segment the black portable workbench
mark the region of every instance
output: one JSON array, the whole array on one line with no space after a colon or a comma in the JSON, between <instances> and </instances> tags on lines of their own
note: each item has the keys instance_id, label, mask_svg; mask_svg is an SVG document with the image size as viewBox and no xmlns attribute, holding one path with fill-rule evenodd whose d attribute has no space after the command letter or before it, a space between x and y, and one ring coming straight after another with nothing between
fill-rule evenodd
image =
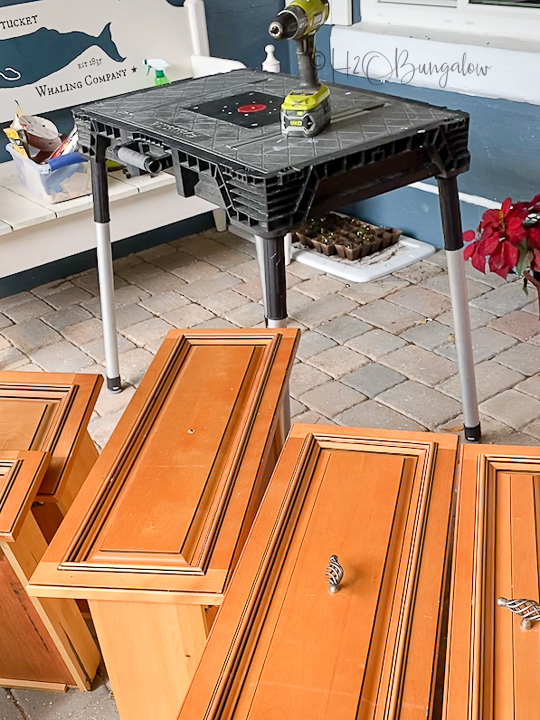
<instances>
[{"instance_id":1,"label":"black portable workbench","mask_svg":"<svg viewBox=\"0 0 540 720\"><path fill-rule=\"evenodd\" d=\"M91 161L108 384L111 391L120 389L114 306L114 293L109 228L109 214L105 160L111 157L131 168L154 173L164 170L174 172L178 193L187 197L195 194L225 208L230 222L253 233L264 261L266 322L269 327L281 327L287 323L284 236L306 218L431 177L437 177L452 299L466 438L479 440L480 433L464 266L461 221L456 177L469 168L468 135L469 119L466 113L337 85L331 85L332 124L316 138L289 138L280 133L279 110L282 100L299 80L291 76L250 70L237 71L179 82L93 103L75 110L81 153Z\"/></svg>"}]
</instances>

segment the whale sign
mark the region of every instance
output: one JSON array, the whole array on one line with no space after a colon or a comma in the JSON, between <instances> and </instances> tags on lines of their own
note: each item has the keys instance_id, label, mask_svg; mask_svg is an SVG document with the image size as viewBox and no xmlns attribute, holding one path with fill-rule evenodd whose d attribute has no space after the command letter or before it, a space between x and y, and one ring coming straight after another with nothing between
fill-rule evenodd
<instances>
[{"instance_id":1,"label":"whale sign","mask_svg":"<svg viewBox=\"0 0 540 720\"><path fill-rule=\"evenodd\" d=\"M18 103L26 114L35 114L71 106L152 86L153 77L144 64L144 58L162 58L170 64L166 75L173 81L191 76L192 45L187 12L180 1L158 0L69 0L36 0L5 5L6 0L0 0L0 122L11 120Z\"/></svg>"}]
</instances>

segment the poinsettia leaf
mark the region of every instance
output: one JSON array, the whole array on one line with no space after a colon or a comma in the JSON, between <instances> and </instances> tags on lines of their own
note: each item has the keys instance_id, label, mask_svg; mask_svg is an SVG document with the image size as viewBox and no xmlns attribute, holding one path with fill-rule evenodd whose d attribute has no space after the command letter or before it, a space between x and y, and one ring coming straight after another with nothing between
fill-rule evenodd
<instances>
[{"instance_id":1,"label":"poinsettia leaf","mask_svg":"<svg viewBox=\"0 0 540 720\"><path fill-rule=\"evenodd\" d=\"M501 210L504 216L508 213L512 206L512 199L508 197L503 201L502 205Z\"/></svg>"},{"instance_id":2,"label":"poinsettia leaf","mask_svg":"<svg viewBox=\"0 0 540 720\"><path fill-rule=\"evenodd\" d=\"M519 251L517 247L508 241L504 241L502 244L502 254L503 260L505 265L508 266L509 270L515 268L519 258Z\"/></svg>"},{"instance_id":3,"label":"poinsettia leaf","mask_svg":"<svg viewBox=\"0 0 540 720\"><path fill-rule=\"evenodd\" d=\"M517 243L519 240L514 241L514 237L517 236L521 239L524 233L523 222L524 218L520 216L516 216L508 219L506 225L507 238L512 241Z\"/></svg>"},{"instance_id":4,"label":"poinsettia leaf","mask_svg":"<svg viewBox=\"0 0 540 720\"><path fill-rule=\"evenodd\" d=\"M540 250L540 227L528 228L526 236L528 243L533 247Z\"/></svg>"},{"instance_id":5,"label":"poinsettia leaf","mask_svg":"<svg viewBox=\"0 0 540 720\"><path fill-rule=\"evenodd\" d=\"M535 205L538 203L540 203L540 194L538 194L532 199L531 204L531 205Z\"/></svg>"},{"instance_id":6,"label":"poinsettia leaf","mask_svg":"<svg viewBox=\"0 0 540 720\"><path fill-rule=\"evenodd\" d=\"M486 270L486 260L484 255L480 253L476 252L471 256L471 263L475 269L485 274Z\"/></svg>"},{"instance_id":7,"label":"poinsettia leaf","mask_svg":"<svg viewBox=\"0 0 540 720\"><path fill-rule=\"evenodd\" d=\"M499 210L491 209L484 212L481 219L480 224L480 228L484 228L490 226L490 225L499 226L500 222L500 215Z\"/></svg>"},{"instance_id":8,"label":"poinsettia leaf","mask_svg":"<svg viewBox=\"0 0 540 720\"><path fill-rule=\"evenodd\" d=\"M509 218L517 214L522 214L526 215L529 210L530 204L526 202L521 202L517 203L514 203L511 210L508 214Z\"/></svg>"},{"instance_id":9,"label":"poinsettia leaf","mask_svg":"<svg viewBox=\"0 0 540 720\"><path fill-rule=\"evenodd\" d=\"M496 249L499 244L499 236L496 234L494 234L484 240L483 250L486 255L491 255Z\"/></svg>"},{"instance_id":10,"label":"poinsettia leaf","mask_svg":"<svg viewBox=\"0 0 540 720\"><path fill-rule=\"evenodd\" d=\"M463 241L466 242L470 242L476 238L476 234L474 230L468 230L463 233Z\"/></svg>"},{"instance_id":11,"label":"poinsettia leaf","mask_svg":"<svg viewBox=\"0 0 540 720\"><path fill-rule=\"evenodd\" d=\"M506 266L503 266L493 271L494 272L502 278L505 279L509 273L510 269Z\"/></svg>"},{"instance_id":12,"label":"poinsettia leaf","mask_svg":"<svg viewBox=\"0 0 540 720\"><path fill-rule=\"evenodd\" d=\"M479 233L480 237L480 239L485 239L490 237L500 232L499 228L492 225L488 225L487 227L481 229Z\"/></svg>"},{"instance_id":13,"label":"poinsettia leaf","mask_svg":"<svg viewBox=\"0 0 540 720\"><path fill-rule=\"evenodd\" d=\"M491 271L498 273L505 264L504 259L502 253L502 242L497 248L491 255L489 261L489 267Z\"/></svg>"},{"instance_id":14,"label":"poinsettia leaf","mask_svg":"<svg viewBox=\"0 0 540 720\"><path fill-rule=\"evenodd\" d=\"M477 245L477 241L471 243L465 247L464 252L464 260L468 260L472 257L476 250Z\"/></svg>"}]
</instances>

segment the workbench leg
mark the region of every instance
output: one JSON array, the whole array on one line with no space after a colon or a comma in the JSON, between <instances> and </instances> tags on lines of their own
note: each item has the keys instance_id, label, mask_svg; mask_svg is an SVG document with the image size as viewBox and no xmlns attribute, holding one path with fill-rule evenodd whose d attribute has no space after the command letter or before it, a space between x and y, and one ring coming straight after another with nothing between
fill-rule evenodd
<instances>
[{"instance_id":1,"label":"workbench leg","mask_svg":"<svg viewBox=\"0 0 540 720\"><path fill-rule=\"evenodd\" d=\"M456 177L450 178L438 178L440 205L448 269L454 324L454 331L462 400L465 436L468 441L480 441L481 437L474 364L467 289L463 251L462 227L457 182Z\"/></svg>"},{"instance_id":2,"label":"workbench leg","mask_svg":"<svg viewBox=\"0 0 540 720\"><path fill-rule=\"evenodd\" d=\"M266 327L271 328L287 327L286 272L285 268L286 262L285 254L286 238L282 237L267 239L255 235L257 255L260 270L262 290L264 301ZM287 385L280 415L279 430L284 441L287 436L291 426L289 389Z\"/></svg>"},{"instance_id":3,"label":"workbench leg","mask_svg":"<svg viewBox=\"0 0 540 720\"><path fill-rule=\"evenodd\" d=\"M270 238L255 237L259 263L262 268L262 284L265 312L265 320L267 328L276 328L287 327L286 273L285 268L285 244L284 237Z\"/></svg>"},{"instance_id":4,"label":"workbench leg","mask_svg":"<svg viewBox=\"0 0 540 720\"><path fill-rule=\"evenodd\" d=\"M106 371L107 375L107 386L110 391L117 393L122 391L119 365L115 308L114 279L111 244L108 186L105 156L102 152L99 157L91 161L91 169L94 217L97 241L97 252L99 283L103 329Z\"/></svg>"},{"instance_id":5,"label":"workbench leg","mask_svg":"<svg viewBox=\"0 0 540 720\"><path fill-rule=\"evenodd\" d=\"M254 236L256 248L258 267L259 265L259 270L263 300L265 304L265 318L266 316L266 281L264 259L264 245L265 241L263 237L258 236Z\"/></svg>"}]
</instances>

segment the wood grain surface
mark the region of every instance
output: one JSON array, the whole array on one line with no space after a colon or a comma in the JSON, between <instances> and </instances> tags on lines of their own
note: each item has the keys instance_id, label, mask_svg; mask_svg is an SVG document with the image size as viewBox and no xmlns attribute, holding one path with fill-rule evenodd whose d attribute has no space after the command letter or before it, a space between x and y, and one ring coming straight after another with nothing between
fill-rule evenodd
<instances>
[{"instance_id":1,"label":"wood grain surface","mask_svg":"<svg viewBox=\"0 0 540 720\"><path fill-rule=\"evenodd\" d=\"M71 600L49 601L30 598L24 589L46 547L46 540L31 511L32 503L41 484L50 460L48 453L36 451L20 452L1 450L0 455L0 685L61 690L67 686L77 686L81 689L89 689L99 660L99 654L75 602ZM52 503L46 503L52 507L57 507Z\"/></svg>"},{"instance_id":2,"label":"wood grain surface","mask_svg":"<svg viewBox=\"0 0 540 720\"><path fill-rule=\"evenodd\" d=\"M165 341L33 577L31 592L38 595L155 602L167 601L200 604L219 604L280 447L276 449L279 417L298 340L298 330L171 331Z\"/></svg>"},{"instance_id":3,"label":"wood grain surface","mask_svg":"<svg viewBox=\"0 0 540 720\"><path fill-rule=\"evenodd\" d=\"M34 575L28 590L37 596L87 598L122 720L174 720L203 650L208 633L207 605L219 605L254 517L283 441L281 416L299 335L298 330L173 331L169 334Z\"/></svg>"},{"instance_id":4,"label":"wood grain surface","mask_svg":"<svg viewBox=\"0 0 540 720\"><path fill-rule=\"evenodd\" d=\"M0 372L0 450L38 450L50 452L51 463L40 488L37 499L44 502L61 502L72 466L77 464L79 445L83 442L89 420L103 382L102 375L9 372ZM72 497L76 492L71 490Z\"/></svg>"},{"instance_id":5,"label":"wood grain surface","mask_svg":"<svg viewBox=\"0 0 540 720\"><path fill-rule=\"evenodd\" d=\"M45 452L34 451L26 452L1 450L0 455L0 541L11 542L15 541L22 525L31 508L42 481L50 462L50 455Z\"/></svg>"},{"instance_id":6,"label":"wood grain surface","mask_svg":"<svg viewBox=\"0 0 540 720\"><path fill-rule=\"evenodd\" d=\"M182 720L310 719L421 720L431 716L442 618L441 614L458 438L451 436L295 425L291 430L178 718ZM325 573L331 554L336 554L345 572L339 591L331 595Z\"/></svg>"},{"instance_id":7,"label":"wood grain surface","mask_svg":"<svg viewBox=\"0 0 540 720\"><path fill-rule=\"evenodd\" d=\"M58 683L64 687L74 684L73 680L54 643L31 601L5 555L4 551L0 548L0 581L2 590L0 594L0 678L4 678L4 684L10 688L12 680L17 680L21 683L31 682Z\"/></svg>"},{"instance_id":8,"label":"wood grain surface","mask_svg":"<svg viewBox=\"0 0 540 720\"><path fill-rule=\"evenodd\" d=\"M462 447L450 606L449 636L443 716L445 720L532 720L540 714L540 628L536 622L530 630L522 630L520 617L497 605L497 598L539 600L540 552L540 448L484 445L467 445Z\"/></svg>"}]
</instances>

